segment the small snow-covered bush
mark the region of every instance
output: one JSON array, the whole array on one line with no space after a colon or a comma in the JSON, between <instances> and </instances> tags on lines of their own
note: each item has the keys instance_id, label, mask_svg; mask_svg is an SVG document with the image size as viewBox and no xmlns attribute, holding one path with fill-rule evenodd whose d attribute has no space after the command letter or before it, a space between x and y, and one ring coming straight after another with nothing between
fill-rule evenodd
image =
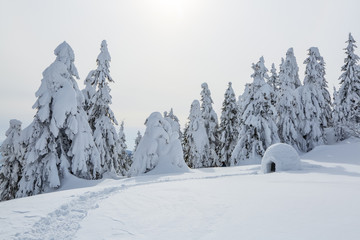
<instances>
[{"instance_id":1,"label":"small snow-covered bush","mask_svg":"<svg viewBox=\"0 0 360 240\"><path fill-rule=\"evenodd\" d=\"M300 163L300 158L296 150L291 146L287 144L281 143L277 143L272 145L266 150L262 159L261 168L261 173L266 173L278 171L298 170L301 168Z\"/></svg>"}]
</instances>

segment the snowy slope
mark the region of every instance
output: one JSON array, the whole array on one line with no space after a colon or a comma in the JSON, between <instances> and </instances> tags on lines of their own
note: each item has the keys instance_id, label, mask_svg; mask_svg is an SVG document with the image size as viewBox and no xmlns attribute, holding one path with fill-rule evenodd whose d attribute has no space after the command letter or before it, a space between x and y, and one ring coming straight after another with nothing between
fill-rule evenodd
<instances>
[{"instance_id":1,"label":"snowy slope","mask_svg":"<svg viewBox=\"0 0 360 240\"><path fill-rule=\"evenodd\" d=\"M125 179L108 179L100 181L85 181L77 179L68 179L61 191L0 203L0 239L288 239L357 239L360 235L360 139L352 139L330 146L321 146L308 153L301 156L302 164L302 171L259 174L260 166L254 165L226 168L216 168L193 170L188 173L173 175L149 175Z\"/></svg>"}]
</instances>

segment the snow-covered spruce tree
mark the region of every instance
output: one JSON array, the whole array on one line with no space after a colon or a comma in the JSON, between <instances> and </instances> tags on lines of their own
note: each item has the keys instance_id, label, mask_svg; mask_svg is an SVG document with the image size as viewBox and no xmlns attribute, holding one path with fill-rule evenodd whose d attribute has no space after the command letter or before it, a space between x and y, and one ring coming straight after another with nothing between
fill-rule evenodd
<instances>
[{"instance_id":1,"label":"snow-covered spruce tree","mask_svg":"<svg viewBox=\"0 0 360 240\"><path fill-rule=\"evenodd\" d=\"M37 110L32 123L22 132L21 141L25 147L25 165L22 178L19 184L19 190L16 195L21 197L38 194L53 188L58 188L61 184L61 177L65 176L69 172L75 176L87 179L97 179L100 175L100 170L99 153L94 143L86 114L82 107L83 103L83 96L76 83L74 76L78 78L77 70L74 64L75 57L72 49L65 41L55 49L56 60L43 72L43 78L39 89L36 93L37 100L33 106Z\"/></svg>"},{"instance_id":2,"label":"snow-covered spruce tree","mask_svg":"<svg viewBox=\"0 0 360 240\"><path fill-rule=\"evenodd\" d=\"M124 123L122 120L120 127L120 129L118 135L118 139L119 153L118 157L119 161L118 165L120 166L115 166L116 171L121 174L121 175L126 176L129 170L132 163L132 160L127 152L126 137L124 131Z\"/></svg>"},{"instance_id":3,"label":"snow-covered spruce tree","mask_svg":"<svg viewBox=\"0 0 360 240\"><path fill-rule=\"evenodd\" d=\"M173 109L171 108L169 113L165 111L164 114L164 118L169 122L172 127L173 132L174 131L177 131L179 135L179 139L181 140L182 136L182 134L178 117L173 113Z\"/></svg>"},{"instance_id":4,"label":"snow-covered spruce tree","mask_svg":"<svg viewBox=\"0 0 360 240\"><path fill-rule=\"evenodd\" d=\"M219 131L219 138L220 142L218 146L218 153L221 164L225 166L230 166L230 159L233 151L237 143L238 138L239 134L239 129L238 106L236 100L235 93L234 93L231 82L229 82L228 87L226 91L224 96L224 100L222 106L222 112L220 120Z\"/></svg>"},{"instance_id":5,"label":"snow-covered spruce tree","mask_svg":"<svg viewBox=\"0 0 360 240\"><path fill-rule=\"evenodd\" d=\"M333 90L333 95L332 114L332 118L334 125L334 131L336 138L337 141L341 140L341 138L339 138L339 132L336 132L340 130L338 124L340 121L344 116L340 109L341 106L338 101L340 100L338 96L338 91L334 85Z\"/></svg>"},{"instance_id":6,"label":"snow-covered spruce tree","mask_svg":"<svg viewBox=\"0 0 360 240\"><path fill-rule=\"evenodd\" d=\"M299 79L298 71L299 73L299 68L295 57L294 54L293 48L289 48L286 53L286 57L284 62L282 62L283 74L287 75L291 80L290 82L293 84L295 89L301 86L300 77Z\"/></svg>"},{"instance_id":7,"label":"snow-covered spruce tree","mask_svg":"<svg viewBox=\"0 0 360 240\"><path fill-rule=\"evenodd\" d=\"M272 87L273 91L271 98L271 101L274 106L276 106L276 103L278 99L278 92L280 83L279 82L279 77L276 70L275 65L276 64L272 63L272 67L270 73L271 71L271 76L268 78L267 83Z\"/></svg>"},{"instance_id":8,"label":"snow-covered spruce tree","mask_svg":"<svg viewBox=\"0 0 360 240\"><path fill-rule=\"evenodd\" d=\"M97 69L90 72L85 83L88 81L96 91L92 98L93 99L91 108L89 110L89 118L88 120L93 133L94 140L100 154L102 173L106 172L115 173L117 168L119 159L118 158L120 149L118 144L119 140L114 124L117 125L118 123L110 107L111 101L110 88L108 84L109 82L113 82L109 70L111 58L108 50L106 41L104 39L101 44L100 53L97 58ZM120 170L120 172L127 171L125 170Z\"/></svg>"},{"instance_id":9,"label":"snow-covered spruce tree","mask_svg":"<svg viewBox=\"0 0 360 240\"><path fill-rule=\"evenodd\" d=\"M249 94L250 99L245 107L244 112L241 119L243 123L237 144L232 154L230 161L230 165L241 165L241 161L248 160L254 163L260 163L261 158L268 147L273 144L279 142L275 120L277 115L275 107L271 104L271 94L273 94L273 90L271 86L264 81L267 77L267 70L265 66L263 57L261 57L258 63L252 66L254 73L252 74L253 82L250 89L251 91L250 96Z\"/></svg>"},{"instance_id":10,"label":"snow-covered spruce tree","mask_svg":"<svg viewBox=\"0 0 360 240\"><path fill-rule=\"evenodd\" d=\"M84 100L83 107L85 111L88 116L90 115L96 99L95 100L96 89L94 85L93 84L95 80L94 79L94 74L95 70L91 71L90 71L87 77L84 82L85 86L85 89L82 90L82 92L84 96Z\"/></svg>"},{"instance_id":11,"label":"snow-covered spruce tree","mask_svg":"<svg viewBox=\"0 0 360 240\"><path fill-rule=\"evenodd\" d=\"M184 137L183 144L183 148L185 161L190 168L199 168L211 165L208 158L209 154L209 142L201 112L200 108L200 104L198 100L194 100L191 106L190 113L189 118L188 116L189 121L184 132L183 139Z\"/></svg>"},{"instance_id":12,"label":"snow-covered spruce tree","mask_svg":"<svg viewBox=\"0 0 360 240\"><path fill-rule=\"evenodd\" d=\"M22 174L23 158L22 160L23 155L21 149L20 142L21 126L21 122L13 118L10 122L10 126L6 133L6 138L0 147L0 152L2 156L1 162L0 179L0 201L14 199L18 190L18 184L21 178Z\"/></svg>"},{"instance_id":13,"label":"snow-covered spruce tree","mask_svg":"<svg viewBox=\"0 0 360 240\"><path fill-rule=\"evenodd\" d=\"M334 123L336 136L338 140L342 140L353 134L350 134L360 126L360 69L357 63L359 61L359 57L353 52L357 46L355 44L356 42L350 33L347 41L348 45L345 49L345 52L347 56L344 61L345 65L341 67L342 72L343 72L339 78L340 82L340 87L337 93L337 98L335 101L334 113L336 120Z\"/></svg>"},{"instance_id":14,"label":"snow-covered spruce tree","mask_svg":"<svg viewBox=\"0 0 360 240\"><path fill-rule=\"evenodd\" d=\"M276 92L279 87L280 83L279 80L279 76L278 76L276 68L274 63L272 63L271 70L270 69L271 75L268 79L268 84L272 87L274 92Z\"/></svg>"},{"instance_id":15,"label":"snow-covered spruce tree","mask_svg":"<svg viewBox=\"0 0 360 240\"><path fill-rule=\"evenodd\" d=\"M320 86L321 93L323 97L324 101L319 103L322 109L321 119L321 123L324 128L331 127L333 126L332 113L332 107L331 96L328 90L328 83L325 77L326 72L325 69L325 63L323 58L320 54L317 48L312 48L312 51L314 51L316 56L316 58L318 61L318 70L320 73L320 77L318 78L319 82L318 83Z\"/></svg>"},{"instance_id":16,"label":"snow-covered spruce tree","mask_svg":"<svg viewBox=\"0 0 360 240\"><path fill-rule=\"evenodd\" d=\"M172 130L172 128L168 121L164 119L159 112L153 112L147 119L145 123L146 127L144 135L141 140L133 157L133 163L128 174L130 176L134 176L151 171L157 170L157 173L164 173L180 171L186 171L187 167L184 161L181 143L179 139L178 132Z\"/></svg>"},{"instance_id":17,"label":"snow-covered spruce tree","mask_svg":"<svg viewBox=\"0 0 360 240\"><path fill-rule=\"evenodd\" d=\"M218 156L216 152L218 145L217 132L218 134L218 118L215 112L212 107L213 101L211 97L211 93L206 82L201 85L202 89L201 93L201 111L209 143L209 154L207 157L208 160L204 163L204 167L216 167L221 166Z\"/></svg>"},{"instance_id":18,"label":"snow-covered spruce tree","mask_svg":"<svg viewBox=\"0 0 360 240\"><path fill-rule=\"evenodd\" d=\"M289 73L289 68L286 68L284 59L283 58L280 66L279 81L279 88L277 98L277 102L276 106L278 114L277 119L278 134L281 142L286 143L292 146L299 151L302 149L303 144L303 140L302 136L300 132L300 128L302 117L302 110L301 99L299 93L296 89L296 81L294 77L295 73Z\"/></svg>"},{"instance_id":19,"label":"snow-covered spruce tree","mask_svg":"<svg viewBox=\"0 0 360 240\"><path fill-rule=\"evenodd\" d=\"M135 144L133 152L133 155L135 153L140 142L142 138L142 136L139 130L137 133L137 136L135 140Z\"/></svg>"},{"instance_id":20,"label":"snow-covered spruce tree","mask_svg":"<svg viewBox=\"0 0 360 240\"><path fill-rule=\"evenodd\" d=\"M322 58L319 53L318 49L315 47L311 47L308 51L308 58L304 62L306 65L304 85L298 89L301 99L302 110L300 127L300 131L304 140L301 149L306 152L312 150L315 146L320 145L325 143L324 126L328 124L325 115L327 105L323 95L322 87L325 80L324 77L324 66Z\"/></svg>"}]
</instances>

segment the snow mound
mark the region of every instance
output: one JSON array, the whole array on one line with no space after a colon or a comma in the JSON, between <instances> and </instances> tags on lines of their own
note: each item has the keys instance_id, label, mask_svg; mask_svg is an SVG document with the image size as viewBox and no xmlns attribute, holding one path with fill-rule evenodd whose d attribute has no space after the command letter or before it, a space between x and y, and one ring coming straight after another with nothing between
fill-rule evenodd
<instances>
[{"instance_id":1,"label":"snow mound","mask_svg":"<svg viewBox=\"0 0 360 240\"><path fill-rule=\"evenodd\" d=\"M296 150L291 146L287 144L281 143L277 143L270 146L266 151L262 159L261 168L261 173L268 173L277 171L300 170L300 158Z\"/></svg>"}]
</instances>

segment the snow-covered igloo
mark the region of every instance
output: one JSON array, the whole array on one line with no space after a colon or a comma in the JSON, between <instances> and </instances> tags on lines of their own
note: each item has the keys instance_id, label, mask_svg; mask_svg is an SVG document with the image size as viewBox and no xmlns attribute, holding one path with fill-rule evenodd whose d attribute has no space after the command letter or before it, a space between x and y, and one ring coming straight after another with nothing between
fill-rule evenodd
<instances>
[{"instance_id":1,"label":"snow-covered igloo","mask_svg":"<svg viewBox=\"0 0 360 240\"><path fill-rule=\"evenodd\" d=\"M261 166L261 171L264 173L276 172L279 171L298 170L301 168L300 163L300 158L296 150L291 146L287 144L283 143L277 143L272 145L266 150L262 159Z\"/></svg>"}]
</instances>

